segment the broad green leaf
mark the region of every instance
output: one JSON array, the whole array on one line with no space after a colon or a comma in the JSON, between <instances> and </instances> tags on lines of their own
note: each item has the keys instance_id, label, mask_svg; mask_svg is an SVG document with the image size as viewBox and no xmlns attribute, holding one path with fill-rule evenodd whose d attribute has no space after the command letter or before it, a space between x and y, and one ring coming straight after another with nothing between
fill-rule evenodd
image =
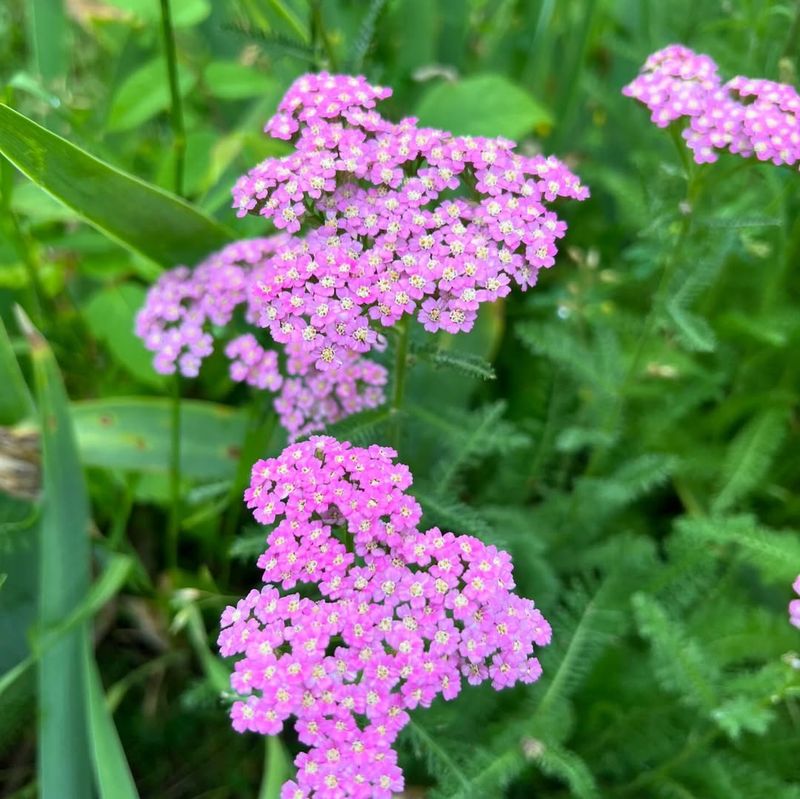
<instances>
[{"instance_id":1,"label":"broad green leaf","mask_svg":"<svg viewBox=\"0 0 800 799\"><path fill-rule=\"evenodd\" d=\"M236 62L214 61L209 64L204 73L204 81L212 95L221 99L228 99L233 100L274 93L278 87L276 81L258 70L256 67L243 65Z\"/></svg>"},{"instance_id":2,"label":"broad green leaf","mask_svg":"<svg viewBox=\"0 0 800 799\"><path fill-rule=\"evenodd\" d=\"M230 237L226 230L183 200L103 162L10 108L0 104L0 151L25 175L112 239L164 266L182 263L191 265L228 243Z\"/></svg>"},{"instance_id":3,"label":"broad green leaf","mask_svg":"<svg viewBox=\"0 0 800 799\"><path fill-rule=\"evenodd\" d=\"M171 401L163 398L114 398L105 400L72 403L72 411L81 458L85 465L121 470L168 472L170 460ZM244 414L226 406L200 401L187 400L181 406L181 474L191 478L220 478L233 477L237 466L240 446L246 423Z\"/></svg>"},{"instance_id":4,"label":"broad green leaf","mask_svg":"<svg viewBox=\"0 0 800 799\"><path fill-rule=\"evenodd\" d=\"M84 670L89 730L89 738L93 758L95 779L100 799L138 799L138 793L134 782L105 696L101 679L92 649L87 643L84 653Z\"/></svg>"},{"instance_id":5,"label":"broad green leaf","mask_svg":"<svg viewBox=\"0 0 800 799\"><path fill-rule=\"evenodd\" d=\"M134 283L124 283L100 288L83 306L84 316L93 335L105 343L117 362L139 380L153 386L164 386L165 379L155 371L152 364L153 354L148 352L134 332L134 322L136 314L144 303L146 291L142 286Z\"/></svg>"},{"instance_id":6,"label":"broad green leaf","mask_svg":"<svg viewBox=\"0 0 800 799\"><path fill-rule=\"evenodd\" d=\"M0 384L3 388L0 392L0 425L12 425L31 415L34 411L32 400L18 363L2 318L0 318Z\"/></svg>"},{"instance_id":7,"label":"broad green leaf","mask_svg":"<svg viewBox=\"0 0 800 799\"><path fill-rule=\"evenodd\" d=\"M457 134L484 136L503 136L514 139L521 138L539 127L548 127L553 120L549 111L524 90L500 75L490 74L480 74L454 82L442 82L430 88L419 101L415 114L423 125L442 128Z\"/></svg>"},{"instance_id":8,"label":"broad green leaf","mask_svg":"<svg viewBox=\"0 0 800 799\"><path fill-rule=\"evenodd\" d=\"M138 69L125 80L115 95L110 109L107 128L111 132L125 131L142 124L169 107L170 97L166 61L162 58L157 58ZM193 86L195 81L191 72L184 65L178 64L178 84L181 95L187 94Z\"/></svg>"},{"instance_id":9,"label":"broad green leaf","mask_svg":"<svg viewBox=\"0 0 800 799\"><path fill-rule=\"evenodd\" d=\"M46 341L20 313L20 323L29 340L35 380L41 433L44 496L40 529L41 533L39 564L39 625L43 630L55 627L81 604L89 590L89 508L66 396L56 361ZM38 666L38 785L41 799L83 799L92 795L91 770L86 729L83 669L84 648L88 645L88 628L85 622L77 625L42 653Z\"/></svg>"}]
</instances>

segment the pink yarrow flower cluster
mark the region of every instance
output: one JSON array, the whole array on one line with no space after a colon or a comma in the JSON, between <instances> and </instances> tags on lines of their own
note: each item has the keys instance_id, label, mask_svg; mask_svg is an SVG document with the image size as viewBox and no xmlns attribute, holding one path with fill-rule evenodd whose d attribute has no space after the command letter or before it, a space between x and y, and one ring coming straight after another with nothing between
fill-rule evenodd
<instances>
[{"instance_id":1,"label":"pink yarrow flower cluster","mask_svg":"<svg viewBox=\"0 0 800 799\"><path fill-rule=\"evenodd\" d=\"M789 603L789 611L790 623L794 625L795 627L800 628L800 598L794 599ZM793 588L796 594L800 597L800 574L793 584Z\"/></svg>"},{"instance_id":2,"label":"pink yarrow flower cluster","mask_svg":"<svg viewBox=\"0 0 800 799\"><path fill-rule=\"evenodd\" d=\"M282 236L239 241L210 256L193 270L183 266L167 271L151 288L136 320L136 332L149 350L155 352L154 367L161 374L179 373L187 377L196 377L203 361L214 351L215 338L225 335L221 329L230 324L238 310L242 310L245 322L254 327L260 311L252 306L253 286L261 281L261 274L271 258L286 245L290 237ZM283 426L293 440L359 411L377 407L385 401L386 368L355 353L346 353L336 371L319 372L310 354L296 344L287 348L284 370L276 351L265 349L251 332L229 340L224 351L230 362L230 375L233 380L276 393L274 405Z\"/></svg>"},{"instance_id":3,"label":"pink yarrow flower cluster","mask_svg":"<svg viewBox=\"0 0 800 799\"><path fill-rule=\"evenodd\" d=\"M413 314L430 333L442 329L454 334L472 328L480 305L507 295L513 283L525 289L536 284L538 270L554 265L558 239L565 235L566 225L549 207L559 196L583 200L589 195L576 176L556 157L520 155L508 139L462 136L419 126L413 117L391 123L374 110L376 102L391 95L390 89L370 85L364 78L322 73L302 76L290 88L265 130L274 137L292 141L296 151L285 157L267 159L238 180L232 192L238 215L259 214L293 237L284 243L263 271L251 304L259 307L259 324L268 327L275 342L298 345L314 356L317 369L335 368L350 353L363 353L385 342L380 331Z\"/></svg>"},{"instance_id":4,"label":"pink yarrow flower cluster","mask_svg":"<svg viewBox=\"0 0 800 799\"><path fill-rule=\"evenodd\" d=\"M687 123L682 134L697 163L715 162L720 152L727 151L745 157L755 156L758 160L793 165L800 161L800 97L794 87L774 81L737 76L723 84L715 63L709 56L695 53L684 46L675 44L658 51L648 58L639 76L623 89L623 94L641 102L650 110L652 122L664 128L677 119Z\"/></svg>"},{"instance_id":5,"label":"pink yarrow flower cluster","mask_svg":"<svg viewBox=\"0 0 800 799\"><path fill-rule=\"evenodd\" d=\"M265 585L223 612L219 648L224 657L238 657L230 684L240 697L231 708L234 729L275 735L292 716L299 739L309 749L296 757L297 777L283 785L282 799L386 799L404 787L393 744L413 708L429 706L436 696L453 699L463 685L489 681L495 689L536 681L542 671L533 648L550 642L551 628L532 601L515 595L510 555L471 536L432 530L419 531L421 507L407 491L413 480L408 467L394 462L395 451L385 447L358 448L326 436L289 446L279 457L256 462L245 498L258 523L274 526L259 562Z\"/></svg>"}]
</instances>

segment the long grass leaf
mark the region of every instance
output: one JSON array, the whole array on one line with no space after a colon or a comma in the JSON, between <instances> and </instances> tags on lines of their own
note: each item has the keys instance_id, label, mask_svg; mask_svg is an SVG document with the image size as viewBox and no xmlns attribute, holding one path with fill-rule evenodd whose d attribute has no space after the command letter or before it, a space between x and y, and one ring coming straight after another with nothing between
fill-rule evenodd
<instances>
[{"instance_id":1,"label":"long grass leaf","mask_svg":"<svg viewBox=\"0 0 800 799\"><path fill-rule=\"evenodd\" d=\"M110 238L164 266L179 264L191 265L230 241L229 233L220 225L184 201L100 160L5 105L0 104L0 152L31 180Z\"/></svg>"},{"instance_id":2,"label":"long grass leaf","mask_svg":"<svg viewBox=\"0 0 800 799\"><path fill-rule=\"evenodd\" d=\"M42 629L53 628L81 604L89 589L89 509L65 392L57 364L48 344L20 311L20 325L29 340L34 373L41 431L44 498L42 511L39 571L39 624ZM83 674L84 648L87 644L87 623L81 622L41 654L38 671L39 712L38 717L38 778L40 799L85 799L92 795L91 765L86 734L86 709Z\"/></svg>"},{"instance_id":3,"label":"long grass leaf","mask_svg":"<svg viewBox=\"0 0 800 799\"><path fill-rule=\"evenodd\" d=\"M93 757L95 778L100 799L138 799L138 793L104 694L102 683L92 650L88 643L84 651L84 671L90 747Z\"/></svg>"},{"instance_id":4,"label":"long grass leaf","mask_svg":"<svg viewBox=\"0 0 800 799\"><path fill-rule=\"evenodd\" d=\"M15 355L6 329L0 317L0 384L3 388L0 392L0 424L7 425L14 424L33 414L33 403Z\"/></svg>"},{"instance_id":5,"label":"long grass leaf","mask_svg":"<svg viewBox=\"0 0 800 799\"><path fill-rule=\"evenodd\" d=\"M66 24L63 0L28 0L28 31L31 51L34 58L36 71L46 83L65 76L67 63L66 58Z\"/></svg>"}]
</instances>

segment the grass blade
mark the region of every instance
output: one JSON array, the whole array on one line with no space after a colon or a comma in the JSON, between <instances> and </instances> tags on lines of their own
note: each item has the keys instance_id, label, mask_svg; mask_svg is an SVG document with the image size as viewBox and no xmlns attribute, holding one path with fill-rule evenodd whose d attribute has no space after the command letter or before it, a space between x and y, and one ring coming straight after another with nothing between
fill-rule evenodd
<instances>
[{"instance_id":1,"label":"grass blade","mask_svg":"<svg viewBox=\"0 0 800 799\"><path fill-rule=\"evenodd\" d=\"M12 425L33 414L33 403L31 397L14 353L11 342L1 317L0 320L0 383L3 387L0 397L0 425Z\"/></svg>"},{"instance_id":2,"label":"grass blade","mask_svg":"<svg viewBox=\"0 0 800 799\"><path fill-rule=\"evenodd\" d=\"M100 799L138 799L138 793L104 694L102 683L92 650L87 641L84 653L84 671L88 721L89 737L93 757L96 782Z\"/></svg>"},{"instance_id":3,"label":"grass blade","mask_svg":"<svg viewBox=\"0 0 800 799\"><path fill-rule=\"evenodd\" d=\"M279 799L281 786L291 776L291 763L287 752L279 736L267 736L266 741L266 748L263 778L257 799Z\"/></svg>"},{"instance_id":4,"label":"grass blade","mask_svg":"<svg viewBox=\"0 0 800 799\"><path fill-rule=\"evenodd\" d=\"M0 104L0 152L31 180L110 238L162 265L193 264L230 241L230 235L223 227L184 201L96 158L5 105Z\"/></svg>"},{"instance_id":5,"label":"grass blade","mask_svg":"<svg viewBox=\"0 0 800 799\"><path fill-rule=\"evenodd\" d=\"M29 0L28 11L28 22L29 40L35 63L35 70L47 84L60 77L65 77L67 64L66 55L66 21L62 0Z\"/></svg>"},{"instance_id":6,"label":"grass blade","mask_svg":"<svg viewBox=\"0 0 800 799\"><path fill-rule=\"evenodd\" d=\"M29 340L34 373L41 431L44 499L42 512L39 566L39 623L42 630L54 627L80 605L89 589L89 509L65 392L55 359L46 341L18 308L21 328ZM38 670L39 712L38 719L38 770L39 794L42 799L84 799L92 795L92 781L86 729L83 665L84 649L88 644L87 622L81 622L41 654Z\"/></svg>"}]
</instances>

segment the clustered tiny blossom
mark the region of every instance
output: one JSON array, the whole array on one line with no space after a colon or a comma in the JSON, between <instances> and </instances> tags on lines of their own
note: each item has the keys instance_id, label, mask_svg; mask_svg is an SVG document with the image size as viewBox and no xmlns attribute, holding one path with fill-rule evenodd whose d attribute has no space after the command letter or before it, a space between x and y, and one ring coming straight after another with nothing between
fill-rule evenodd
<instances>
[{"instance_id":1,"label":"clustered tiny blossom","mask_svg":"<svg viewBox=\"0 0 800 799\"><path fill-rule=\"evenodd\" d=\"M536 284L538 269L552 266L566 224L547 206L561 196L583 201L589 193L576 176L556 157L520 155L508 139L462 136L421 126L411 117L394 124L374 110L376 102L391 95L390 89L370 85L364 78L324 73L301 76L289 89L265 130L273 137L292 141L296 150L289 155L265 160L239 179L232 192L238 215L259 214L293 237L286 239L264 270L252 304L260 308L258 324L268 327L275 342L297 345L313 354L318 370L336 368L348 352L364 353L385 343L380 331L413 314L428 331L467 332L474 324L479 306L509 294L512 282L525 289Z\"/></svg>"},{"instance_id":2,"label":"clustered tiny blossom","mask_svg":"<svg viewBox=\"0 0 800 799\"><path fill-rule=\"evenodd\" d=\"M649 56L639 76L623 89L624 94L641 102L650 110L652 121L662 128L679 119L688 123L682 134L697 163L715 162L720 151L727 151L745 157L755 156L758 160L793 165L800 161L800 97L793 86L768 80L738 76L722 84L716 64L709 56L695 53L682 45L673 44Z\"/></svg>"},{"instance_id":3,"label":"clustered tiny blossom","mask_svg":"<svg viewBox=\"0 0 800 799\"><path fill-rule=\"evenodd\" d=\"M794 625L795 627L800 628L800 598L789 601L789 611L790 623ZM796 594L800 597L800 574L793 584L793 588Z\"/></svg>"},{"instance_id":4,"label":"clustered tiny blossom","mask_svg":"<svg viewBox=\"0 0 800 799\"><path fill-rule=\"evenodd\" d=\"M328 437L316 437L287 447L278 457L256 462L245 498L258 523L273 526L259 562L265 585L223 611L219 644L222 656L239 656L230 683L240 697L231 707L234 729L275 735L292 716L299 739L309 750L296 756L297 776L283 786L281 799L387 799L404 787L393 744L413 708L429 706L435 697L455 698L465 680L472 685L487 681L496 689L537 680L542 671L533 649L550 642L551 628L532 601L515 595L510 555L467 535L418 528L422 508L407 491L413 479L407 466L394 462L395 450L375 445L363 449Z\"/></svg>"},{"instance_id":5,"label":"clustered tiny blossom","mask_svg":"<svg viewBox=\"0 0 800 799\"><path fill-rule=\"evenodd\" d=\"M204 359L213 352L215 337L224 335L220 329L230 324L239 308L243 310L244 321L254 326L259 312L252 306L253 286L261 281L261 274L269 260L288 240L282 236L238 241L213 254L194 269L181 266L165 272L150 290L136 320L136 332L149 350L155 352L154 367L161 374L179 373L187 377L196 376ZM285 375L277 352L265 349L251 332L229 340L224 351L230 362L230 376L235 381L278 394L273 403L282 425L293 440L359 411L377 407L385 401L386 369L381 365L367 360L357 353L347 353L336 371L319 372L309 354L296 344L286 348Z\"/></svg>"}]
</instances>

